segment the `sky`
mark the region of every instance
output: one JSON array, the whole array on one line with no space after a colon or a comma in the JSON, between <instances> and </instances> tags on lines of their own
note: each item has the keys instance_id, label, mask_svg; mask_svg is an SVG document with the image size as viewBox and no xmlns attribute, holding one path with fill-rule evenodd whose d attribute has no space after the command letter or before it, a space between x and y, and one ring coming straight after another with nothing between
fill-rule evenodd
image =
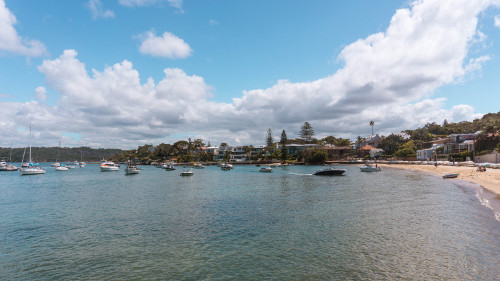
<instances>
[{"instance_id":1,"label":"sky","mask_svg":"<svg viewBox=\"0 0 500 281\"><path fill-rule=\"evenodd\" d=\"M80 146L132 149L145 144L173 143L182 140L202 138L206 144L263 145L270 127L277 142L283 129L289 138L297 138L304 121L311 124L318 139L331 136L354 139L371 135L370 121L375 121L374 132L383 135L421 127L428 123L471 121L485 114L500 112L500 0L459 0L375 1L361 0L341 1L319 0L310 1L280 0L267 1L219 0L210 1L170 0L0 0L0 147L26 147L29 143L29 129L31 125L34 146Z\"/></svg>"}]
</instances>

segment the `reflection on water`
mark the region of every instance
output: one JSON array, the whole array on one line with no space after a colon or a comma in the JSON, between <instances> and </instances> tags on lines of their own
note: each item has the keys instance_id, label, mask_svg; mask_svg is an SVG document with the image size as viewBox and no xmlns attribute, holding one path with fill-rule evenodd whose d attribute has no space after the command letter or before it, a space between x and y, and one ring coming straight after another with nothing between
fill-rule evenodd
<instances>
[{"instance_id":1,"label":"reflection on water","mask_svg":"<svg viewBox=\"0 0 500 281\"><path fill-rule=\"evenodd\" d=\"M275 168L272 173L261 173L253 166L236 166L233 170L225 172L214 166L195 171L192 177L180 177L178 171L168 171L145 166L140 174L126 177L123 172L100 173L97 166L89 165L85 168L58 173L50 169L44 176L22 177L15 173L0 173L0 256L0 279L172 279L177 280L222 279L227 280L250 279L303 279L382 280L392 279L427 280L495 280L500 274L498 264L500 223L492 210L499 199L472 186L417 172L387 169L379 173L361 173L357 167L348 167L344 177L317 177L310 174L319 167L303 166Z\"/></svg>"}]
</instances>

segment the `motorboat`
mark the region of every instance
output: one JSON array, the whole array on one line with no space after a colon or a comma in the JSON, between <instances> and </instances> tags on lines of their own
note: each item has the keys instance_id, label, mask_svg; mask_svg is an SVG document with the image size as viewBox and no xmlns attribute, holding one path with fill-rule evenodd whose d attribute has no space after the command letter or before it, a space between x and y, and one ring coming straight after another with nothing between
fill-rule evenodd
<instances>
[{"instance_id":1,"label":"motorboat","mask_svg":"<svg viewBox=\"0 0 500 281\"><path fill-rule=\"evenodd\" d=\"M116 171L120 170L119 169L119 165L111 161L107 161L103 160L99 166L99 167L101 170L101 172Z\"/></svg>"},{"instance_id":2,"label":"motorboat","mask_svg":"<svg viewBox=\"0 0 500 281\"><path fill-rule=\"evenodd\" d=\"M363 172L378 172L382 170L376 165L374 166L370 164L365 164L364 166L360 167L360 170Z\"/></svg>"},{"instance_id":3,"label":"motorboat","mask_svg":"<svg viewBox=\"0 0 500 281\"><path fill-rule=\"evenodd\" d=\"M228 163L224 163L220 165L221 169L221 170L226 171L228 171L232 169L233 167L233 165Z\"/></svg>"},{"instance_id":4,"label":"motorboat","mask_svg":"<svg viewBox=\"0 0 500 281\"><path fill-rule=\"evenodd\" d=\"M268 166L266 167L261 167L259 171L259 172L263 172L270 173L272 172L272 168Z\"/></svg>"},{"instance_id":5,"label":"motorboat","mask_svg":"<svg viewBox=\"0 0 500 281\"><path fill-rule=\"evenodd\" d=\"M346 172L346 170L344 169L336 169L332 166L327 167L329 168L325 168L317 171L312 174L315 175L319 175L324 176L322 175L329 176L339 176Z\"/></svg>"},{"instance_id":6,"label":"motorboat","mask_svg":"<svg viewBox=\"0 0 500 281\"><path fill-rule=\"evenodd\" d=\"M169 164L165 164L161 166L167 171L171 171L175 170L175 166L171 163L167 163Z\"/></svg>"},{"instance_id":7,"label":"motorboat","mask_svg":"<svg viewBox=\"0 0 500 281\"><path fill-rule=\"evenodd\" d=\"M141 169L137 168L137 166L133 164L129 164L125 169L125 174L129 175L130 174L139 174Z\"/></svg>"},{"instance_id":8,"label":"motorboat","mask_svg":"<svg viewBox=\"0 0 500 281\"><path fill-rule=\"evenodd\" d=\"M454 174L449 174L443 175L443 177L444 179L449 178L457 178L459 174L460 173L452 173Z\"/></svg>"},{"instance_id":9,"label":"motorboat","mask_svg":"<svg viewBox=\"0 0 500 281\"><path fill-rule=\"evenodd\" d=\"M86 165L86 163L84 162L80 162L79 164L80 168L84 168Z\"/></svg>"},{"instance_id":10,"label":"motorboat","mask_svg":"<svg viewBox=\"0 0 500 281\"><path fill-rule=\"evenodd\" d=\"M185 170L179 174L181 175L179 176L193 176L193 174L194 174L192 170L191 169L189 170Z\"/></svg>"},{"instance_id":11,"label":"motorboat","mask_svg":"<svg viewBox=\"0 0 500 281\"><path fill-rule=\"evenodd\" d=\"M67 165L65 166L69 169L73 169L76 167L73 165Z\"/></svg>"},{"instance_id":12,"label":"motorboat","mask_svg":"<svg viewBox=\"0 0 500 281\"><path fill-rule=\"evenodd\" d=\"M24 163L24 158L21 170L21 175L34 175L45 174L46 171L40 167L40 165L36 163L32 163L31 150L31 138L32 140L31 133L31 125L30 128L30 133L29 152L29 161L28 163ZM27 166L25 165L23 164L27 164Z\"/></svg>"}]
</instances>

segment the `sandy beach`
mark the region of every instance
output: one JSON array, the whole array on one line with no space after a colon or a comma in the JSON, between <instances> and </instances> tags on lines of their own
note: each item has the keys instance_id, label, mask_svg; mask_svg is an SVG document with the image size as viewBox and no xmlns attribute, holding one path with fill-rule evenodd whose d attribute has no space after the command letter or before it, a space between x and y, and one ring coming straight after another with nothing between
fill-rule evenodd
<instances>
[{"instance_id":1,"label":"sandy beach","mask_svg":"<svg viewBox=\"0 0 500 281\"><path fill-rule=\"evenodd\" d=\"M387 167L399 169L403 169L419 171L432 173L437 174L442 176L443 175L455 173L459 173L458 179L467 181L481 185L484 188L500 196L500 169L487 169L486 171L482 172L477 171L477 167L450 166L446 166L440 165L436 167L432 165L421 165L399 164L377 164L381 167Z\"/></svg>"}]
</instances>

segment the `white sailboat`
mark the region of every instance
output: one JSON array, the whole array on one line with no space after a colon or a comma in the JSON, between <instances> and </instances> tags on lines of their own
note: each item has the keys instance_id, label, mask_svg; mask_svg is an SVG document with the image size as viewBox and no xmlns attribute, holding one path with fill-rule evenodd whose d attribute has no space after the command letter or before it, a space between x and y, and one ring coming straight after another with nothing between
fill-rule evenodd
<instances>
[{"instance_id":1,"label":"white sailboat","mask_svg":"<svg viewBox=\"0 0 500 281\"><path fill-rule=\"evenodd\" d=\"M32 163L31 152L32 139L31 132L31 125L30 127L30 133L29 152L29 162L27 167L24 167L24 165L21 169L21 175L33 175L44 174L46 171L40 167L40 165L36 163Z\"/></svg>"},{"instance_id":2,"label":"white sailboat","mask_svg":"<svg viewBox=\"0 0 500 281\"><path fill-rule=\"evenodd\" d=\"M65 165L58 162L58 159L60 155L60 140L59 142L58 153L57 153L55 166L55 170L58 171L68 171L68 167Z\"/></svg>"}]
</instances>

